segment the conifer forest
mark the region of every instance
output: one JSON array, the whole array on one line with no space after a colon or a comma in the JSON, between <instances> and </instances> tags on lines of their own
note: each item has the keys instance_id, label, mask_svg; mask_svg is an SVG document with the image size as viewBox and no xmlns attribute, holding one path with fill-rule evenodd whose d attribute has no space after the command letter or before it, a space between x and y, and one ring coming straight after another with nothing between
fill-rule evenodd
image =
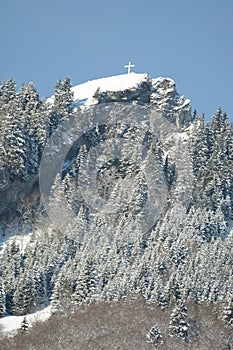
<instances>
[{"instance_id":1,"label":"conifer forest","mask_svg":"<svg viewBox=\"0 0 233 350\"><path fill-rule=\"evenodd\" d=\"M148 74L145 79L131 88L120 91L102 91L98 88L94 94L95 104L87 106L84 101L75 99L74 91L69 78L57 82L52 99L42 99L32 82L17 90L13 78L0 84L0 317L23 316L24 320L20 331L10 337L2 335L1 326L0 350L91 349L154 349L233 350L233 280L232 276L233 250L233 129L230 117L219 107L210 120L191 111L190 102L178 94L174 82L168 78L151 79ZM48 320L28 326L27 318L31 313L49 306L52 314ZM73 137L72 132L76 138L59 159L64 146ZM72 131L68 127L72 119Z\"/></svg>"}]
</instances>

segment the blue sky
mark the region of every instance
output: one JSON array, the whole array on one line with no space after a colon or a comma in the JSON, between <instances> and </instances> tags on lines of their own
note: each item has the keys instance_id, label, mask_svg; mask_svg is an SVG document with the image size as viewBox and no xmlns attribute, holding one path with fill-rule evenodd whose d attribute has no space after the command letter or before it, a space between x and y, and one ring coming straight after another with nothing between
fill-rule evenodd
<instances>
[{"instance_id":1,"label":"blue sky","mask_svg":"<svg viewBox=\"0 0 233 350\"><path fill-rule=\"evenodd\" d=\"M233 0L146 0L142 1L120 0L21 0L0 0L0 28L1 32L0 59L0 78L3 82L13 76L18 86L32 80L42 96L47 97L51 95L57 80L69 76L73 85L92 79L125 73L124 65L130 60L135 64L135 71L141 73L148 72L152 77L165 76L173 78L180 93L191 99L193 109L197 109L199 114L205 112L206 120L214 113L220 104L233 121Z\"/></svg>"}]
</instances>

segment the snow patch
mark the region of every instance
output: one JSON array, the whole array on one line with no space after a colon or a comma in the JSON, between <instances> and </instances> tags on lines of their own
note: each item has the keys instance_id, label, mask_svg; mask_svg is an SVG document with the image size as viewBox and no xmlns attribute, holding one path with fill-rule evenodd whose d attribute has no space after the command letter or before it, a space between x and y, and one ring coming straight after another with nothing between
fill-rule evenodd
<instances>
[{"instance_id":1,"label":"snow patch","mask_svg":"<svg viewBox=\"0 0 233 350\"><path fill-rule=\"evenodd\" d=\"M26 225L25 225L23 229L21 227L17 221L10 225L12 226L7 228L2 225L0 225L0 255L3 254L5 248L7 244L8 244L12 241L14 241L18 244L20 248L23 252L30 239L31 235L31 227ZM23 234L20 232L24 232Z\"/></svg>"},{"instance_id":2,"label":"snow patch","mask_svg":"<svg viewBox=\"0 0 233 350\"><path fill-rule=\"evenodd\" d=\"M1 334L0 336L12 335L16 334L17 331L21 326L24 317L26 317L30 327L37 321L44 321L48 319L51 315L51 306L47 307L34 313L22 316L7 316L0 319L0 328Z\"/></svg>"},{"instance_id":3,"label":"snow patch","mask_svg":"<svg viewBox=\"0 0 233 350\"><path fill-rule=\"evenodd\" d=\"M165 80L167 80L168 81L170 86L175 86L175 81L172 79L168 77L156 77L158 78L153 78L152 81L152 85L154 86L158 85ZM169 88L173 91L174 89Z\"/></svg>"},{"instance_id":4,"label":"snow patch","mask_svg":"<svg viewBox=\"0 0 233 350\"><path fill-rule=\"evenodd\" d=\"M190 102L191 102L190 99L184 99L184 100L183 104L180 105L176 107L174 107L175 110L179 110L184 108L185 106L189 106ZM182 95L181 98L183 97L184 98Z\"/></svg>"}]
</instances>

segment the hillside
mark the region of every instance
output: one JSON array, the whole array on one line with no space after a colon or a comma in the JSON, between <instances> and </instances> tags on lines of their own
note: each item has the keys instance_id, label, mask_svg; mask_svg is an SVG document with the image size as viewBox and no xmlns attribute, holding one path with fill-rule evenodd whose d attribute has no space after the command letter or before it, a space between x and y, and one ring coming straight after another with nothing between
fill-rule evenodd
<instances>
[{"instance_id":1,"label":"hillside","mask_svg":"<svg viewBox=\"0 0 233 350\"><path fill-rule=\"evenodd\" d=\"M130 74L103 78L72 87L69 78L58 82L50 100L41 100L32 82L16 91L13 78L0 87L1 138L0 143L0 211L2 242L0 273L0 316L4 318L8 315L23 316L41 309L49 304L54 315L48 325L53 333L54 321L82 313L90 317L92 310L96 310L96 322L106 327L105 311L98 312L98 308L105 310L108 303L113 310L113 326L117 335L106 336L106 343L112 342L112 348L125 348L118 338L125 329L128 349L131 332L137 333L132 348L145 349L151 346L171 349L175 338L180 349L230 349L229 333L233 323L232 294L233 151L233 130L226 114L219 108L211 121L205 122L204 117L191 112L190 100L180 96L172 79L160 77L153 79L147 74ZM36 348L47 349L34 343L37 330L32 328L25 337ZM119 304L123 311L122 325L116 322ZM154 326L152 341L144 344L147 332ZM131 320L134 316L136 323L141 322L142 334L137 326L131 330ZM13 341L4 341L5 349L19 340L17 336ZM135 316L131 308L124 300L135 305ZM150 324L150 306L155 319ZM211 332L219 327L219 335ZM166 341L161 343L160 332ZM82 349L84 344L74 343ZM89 337L86 346L93 340ZM107 345L100 342L99 348Z\"/></svg>"},{"instance_id":2,"label":"hillside","mask_svg":"<svg viewBox=\"0 0 233 350\"><path fill-rule=\"evenodd\" d=\"M151 350L156 348L150 340L149 335L152 328L159 325L162 337L157 348L164 350L183 350L187 349L196 350L204 350L208 349L219 350L230 349L232 342L232 333L230 328L224 327L224 322L216 318L216 311L209 306L201 305L188 304L189 314L189 321L192 325L192 332L190 341L186 342L179 338L169 336L169 316L172 311L170 307L163 311L156 305L148 304L143 300L137 300L130 300L107 303L102 302L93 304L83 309L71 314L59 314L52 316L50 320L42 322L38 321L34 323L34 327L27 333L17 335L15 338L0 340L0 347L6 350L27 350L31 349L40 350L56 350L60 347L63 350L84 350L82 349L99 350L117 349L126 350Z\"/></svg>"}]
</instances>

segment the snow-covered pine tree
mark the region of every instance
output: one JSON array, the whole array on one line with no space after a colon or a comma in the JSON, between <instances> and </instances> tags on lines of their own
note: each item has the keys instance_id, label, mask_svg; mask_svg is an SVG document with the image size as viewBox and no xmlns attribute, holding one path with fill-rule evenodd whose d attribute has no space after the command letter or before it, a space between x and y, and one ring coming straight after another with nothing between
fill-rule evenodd
<instances>
[{"instance_id":1,"label":"snow-covered pine tree","mask_svg":"<svg viewBox=\"0 0 233 350\"><path fill-rule=\"evenodd\" d=\"M27 159L29 152L27 140L27 136L25 132L25 121L23 113L19 106L17 99L9 102L10 106L10 109L5 116L5 128L3 136L4 154L4 162L7 169L10 173L12 177L16 176L25 180L28 178Z\"/></svg>"},{"instance_id":2,"label":"snow-covered pine tree","mask_svg":"<svg viewBox=\"0 0 233 350\"><path fill-rule=\"evenodd\" d=\"M13 299L12 311L14 315L23 315L28 313L32 310L31 309L35 303L35 291L34 282L32 277L28 271L25 275L21 275L18 279L16 288L14 292Z\"/></svg>"},{"instance_id":3,"label":"snow-covered pine tree","mask_svg":"<svg viewBox=\"0 0 233 350\"><path fill-rule=\"evenodd\" d=\"M163 344L163 337L160 328L157 326L153 326L150 330L147 335L147 341L153 345L155 349L156 348L160 347L158 346Z\"/></svg>"},{"instance_id":4,"label":"snow-covered pine tree","mask_svg":"<svg viewBox=\"0 0 233 350\"><path fill-rule=\"evenodd\" d=\"M194 120L194 123L189 140L190 152L192 160L193 166L194 175L198 178L203 175L209 155L209 150L208 143L205 131L206 129L204 120L204 116L200 117L196 117Z\"/></svg>"},{"instance_id":5,"label":"snow-covered pine tree","mask_svg":"<svg viewBox=\"0 0 233 350\"><path fill-rule=\"evenodd\" d=\"M222 317L222 318L226 323L227 325L232 326L233 326L233 299L232 295L229 294L226 299L226 302L223 308Z\"/></svg>"},{"instance_id":6,"label":"snow-covered pine tree","mask_svg":"<svg viewBox=\"0 0 233 350\"><path fill-rule=\"evenodd\" d=\"M0 113L8 111L7 110L7 106L10 101L14 100L16 96L16 92L15 83L13 78L10 78L10 79L0 86Z\"/></svg>"},{"instance_id":7,"label":"snow-covered pine tree","mask_svg":"<svg viewBox=\"0 0 233 350\"><path fill-rule=\"evenodd\" d=\"M177 335L187 342L189 338L190 329L190 325L188 321L188 318L187 309L184 304L180 303L182 304L177 305L173 310L170 317L169 330L171 336Z\"/></svg>"},{"instance_id":8,"label":"snow-covered pine tree","mask_svg":"<svg viewBox=\"0 0 233 350\"><path fill-rule=\"evenodd\" d=\"M29 322L27 320L26 316L24 317L19 330L20 333L24 333L28 331L29 326Z\"/></svg>"},{"instance_id":9,"label":"snow-covered pine tree","mask_svg":"<svg viewBox=\"0 0 233 350\"><path fill-rule=\"evenodd\" d=\"M3 282L1 277L0 282L0 318L5 316L6 312L6 299L4 287Z\"/></svg>"},{"instance_id":10,"label":"snow-covered pine tree","mask_svg":"<svg viewBox=\"0 0 233 350\"><path fill-rule=\"evenodd\" d=\"M172 164L168 155L167 155L164 162L163 169L166 181L169 190L171 187L171 186L175 179L175 165L173 162Z\"/></svg>"},{"instance_id":11,"label":"snow-covered pine tree","mask_svg":"<svg viewBox=\"0 0 233 350\"><path fill-rule=\"evenodd\" d=\"M68 311L71 307L72 306L73 308L72 301L72 295L74 291L75 285L75 281L74 277L71 273L71 269L69 268L69 264L65 264L67 265L64 265L59 274L56 280L51 298L51 302L52 312L63 311Z\"/></svg>"},{"instance_id":12,"label":"snow-covered pine tree","mask_svg":"<svg viewBox=\"0 0 233 350\"><path fill-rule=\"evenodd\" d=\"M51 110L50 119L50 134L52 133L61 122L67 120L72 110L73 96L74 96L72 91L71 90L71 85L70 80L67 76L64 81L59 80L56 85L54 91L54 102Z\"/></svg>"}]
</instances>

